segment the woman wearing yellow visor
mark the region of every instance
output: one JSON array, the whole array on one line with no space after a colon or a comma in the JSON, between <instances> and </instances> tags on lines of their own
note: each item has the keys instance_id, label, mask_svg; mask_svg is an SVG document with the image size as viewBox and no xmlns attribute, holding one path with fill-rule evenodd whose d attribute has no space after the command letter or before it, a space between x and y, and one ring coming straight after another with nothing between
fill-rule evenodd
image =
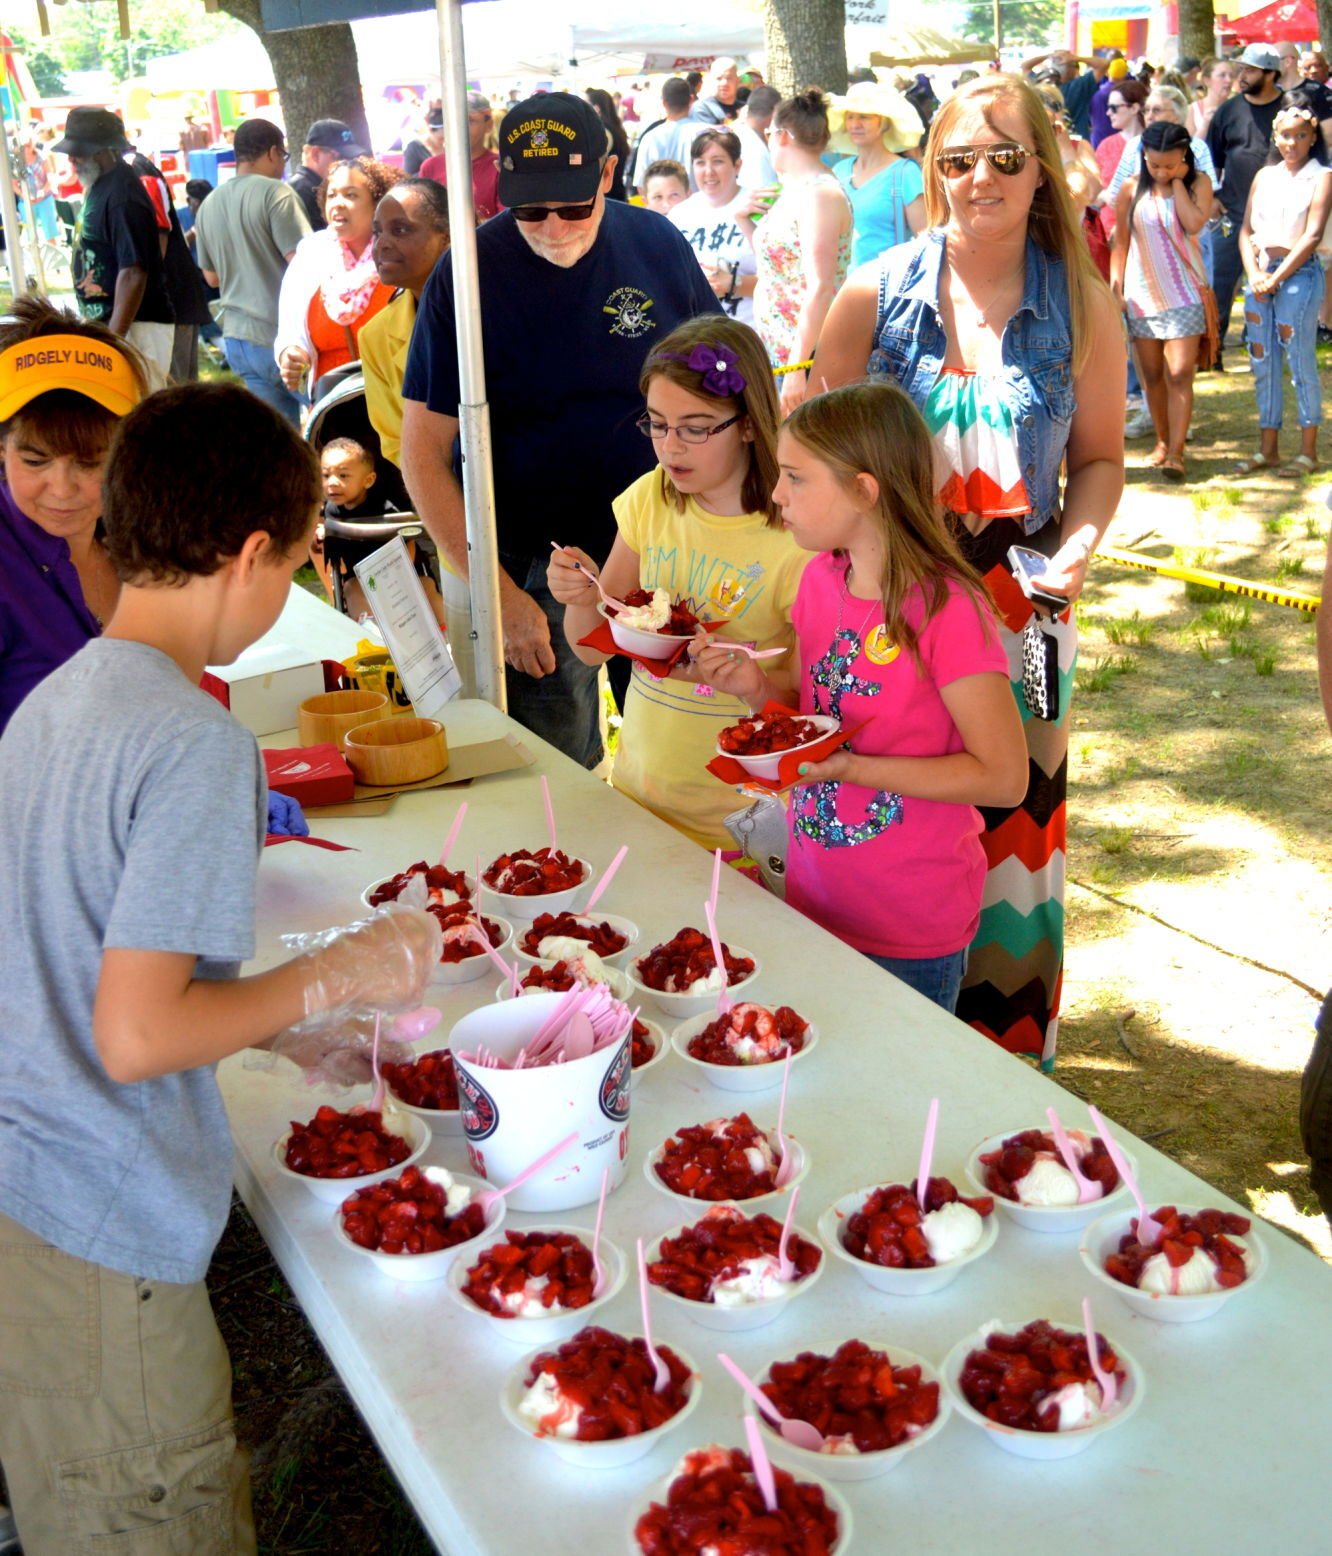
<instances>
[{"instance_id":1,"label":"woman wearing yellow visor","mask_svg":"<svg viewBox=\"0 0 1332 1556\"><path fill-rule=\"evenodd\" d=\"M116 603L120 586L100 539L101 477L115 426L149 391L140 357L122 338L99 325L80 320L37 299L19 299L0 320L0 678L0 732L29 691L102 629Z\"/></svg>"}]
</instances>

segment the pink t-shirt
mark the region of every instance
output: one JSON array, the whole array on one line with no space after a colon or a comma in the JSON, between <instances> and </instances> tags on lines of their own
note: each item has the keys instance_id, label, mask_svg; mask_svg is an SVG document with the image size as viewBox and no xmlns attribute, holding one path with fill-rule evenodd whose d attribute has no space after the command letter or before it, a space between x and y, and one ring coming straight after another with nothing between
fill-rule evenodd
<instances>
[{"instance_id":1,"label":"pink t-shirt","mask_svg":"<svg viewBox=\"0 0 1332 1556\"><path fill-rule=\"evenodd\" d=\"M974 806L916 799L844 782L822 782L793 790L786 901L858 950L882 956L921 958L949 955L969 945L977 926L986 867L980 815ZM811 561L802 578L792 613L800 657L800 711L834 715L846 726L865 725L851 740L852 750L864 755L940 756L965 749L939 689L956 680L988 671L1008 675L1008 662L988 606L978 612L971 595L953 584L946 604L922 630L923 606L918 594L908 598L905 614L918 631L922 665L885 639L881 604L843 595L845 560L828 553Z\"/></svg>"}]
</instances>

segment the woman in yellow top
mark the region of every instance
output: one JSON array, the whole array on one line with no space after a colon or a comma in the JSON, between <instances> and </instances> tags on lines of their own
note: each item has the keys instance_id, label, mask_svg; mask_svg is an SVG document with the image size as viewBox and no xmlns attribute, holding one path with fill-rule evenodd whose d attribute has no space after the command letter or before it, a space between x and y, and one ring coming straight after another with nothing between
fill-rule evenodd
<instances>
[{"instance_id":1,"label":"woman in yellow top","mask_svg":"<svg viewBox=\"0 0 1332 1556\"><path fill-rule=\"evenodd\" d=\"M647 407L638 427L653 441L659 466L630 485L613 503L619 534L599 576L612 597L656 587L692 600L705 619L728 619L718 636L762 648L794 646L790 610L807 557L785 531L770 496L779 476L776 460L777 399L766 351L755 331L733 320L708 313L679 326L648 356L640 380ZM728 844L722 819L737 807L735 792L706 771L720 731L750 711L742 701L714 690L688 660L662 679L634 664L611 781L619 789L706 847ZM565 609L565 633L584 663L601 663L606 656L576 645L598 625L597 592L575 561L597 575L594 559L572 547L553 552L548 586ZM780 657L772 662L775 679L795 671Z\"/></svg>"}]
</instances>

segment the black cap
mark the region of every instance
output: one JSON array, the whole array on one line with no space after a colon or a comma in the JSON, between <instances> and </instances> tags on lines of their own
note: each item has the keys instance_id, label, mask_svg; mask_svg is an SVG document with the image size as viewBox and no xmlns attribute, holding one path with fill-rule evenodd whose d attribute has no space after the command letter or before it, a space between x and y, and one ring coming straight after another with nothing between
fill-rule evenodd
<instances>
[{"instance_id":1,"label":"black cap","mask_svg":"<svg viewBox=\"0 0 1332 1556\"><path fill-rule=\"evenodd\" d=\"M506 113L500 128L498 198L507 207L547 201L582 203L593 199L601 181L601 161L608 149L606 129L593 106L582 98L565 92L545 93L518 103Z\"/></svg>"},{"instance_id":2,"label":"black cap","mask_svg":"<svg viewBox=\"0 0 1332 1556\"><path fill-rule=\"evenodd\" d=\"M355 141L354 132L344 121L328 118L312 121L304 140L304 144L337 151L346 159L367 155L366 150Z\"/></svg>"},{"instance_id":3,"label":"black cap","mask_svg":"<svg viewBox=\"0 0 1332 1556\"><path fill-rule=\"evenodd\" d=\"M89 156L100 150L112 150L122 152L130 148L123 122L119 116L106 109L91 107L76 107L71 109L67 118L63 138L49 149L55 152L75 156Z\"/></svg>"}]
</instances>

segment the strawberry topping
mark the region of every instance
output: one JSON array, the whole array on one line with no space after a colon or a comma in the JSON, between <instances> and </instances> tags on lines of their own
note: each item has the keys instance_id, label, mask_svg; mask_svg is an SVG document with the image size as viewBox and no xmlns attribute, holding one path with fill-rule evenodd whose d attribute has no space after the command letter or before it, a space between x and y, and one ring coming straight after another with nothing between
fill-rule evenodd
<instances>
[{"instance_id":1,"label":"strawberry topping","mask_svg":"<svg viewBox=\"0 0 1332 1556\"><path fill-rule=\"evenodd\" d=\"M981 1155L980 1161L984 1169L983 1180L987 1188L1006 1200L1019 1201L1016 1185L1030 1172L1039 1154L1061 1162L1052 1133L1033 1128L1007 1138L999 1149ZM1102 1185L1102 1198L1118 1188L1120 1177L1100 1137L1091 1137L1083 1154L1079 1156L1078 1166L1084 1176ZM1070 1130L1070 1140L1076 1153L1080 1150L1081 1137Z\"/></svg>"},{"instance_id":2,"label":"strawberry topping","mask_svg":"<svg viewBox=\"0 0 1332 1556\"><path fill-rule=\"evenodd\" d=\"M484 1231L485 1219L480 1205L473 1201L451 1218L446 1211L446 1189L413 1165L397 1177L370 1186L349 1197L341 1207L342 1226L348 1237L361 1247L387 1254L416 1255L455 1246L479 1236Z\"/></svg>"},{"instance_id":3,"label":"strawberry topping","mask_svg":"<svg viewBox=\"0 0 1332 1556\"><path fill-rule=\"evenodd\" d=\"M830 1357L804 1350L791 1361L772 1364L762 1390L784 1416L809 1422L828 1438L850 1438L862 1454L895 1448L916 1435L938 1417L939 1383L924 1381L920 1365L893 1365L887 1352L872 1349L860 1340L848 1340Z\"/></svg>"},{"instance_id":4,"label":"strawberry topping","mask_svg":"<svg viewBox=\"0 0 1332 1556\"><path fill-rule=\"evenodd\" d=\"M500 894L524 897L549 894L568 890L579 885L583 879L583 866L560 850L544 847L534 852L520 850L499 855L483 873L483 880L494 891Z\"/></svg>"},{"instance_id":5,"label":"strawberry topping","mask_svg":"<svg viewBox=\"0 0 1332 1556\"><path fill-rule=\"evenodd\" d=\"M693 984L713 972L716 965L709 936L693 927L685 927L670 940L657 945L636 963L636 975L645 986L661 992L686 993ZM755 964L751 958L734 956L723 941L722 949L727 985L734 985L754 973Z\"/></svg>"},{"instance_id":6,"label":"strawberry topping","mask_svg":"<svg viewBox=\"0 0 1332 1556\"><path fill-rule=\"evenodd\" d=\"M692 1058L708 1063L731 1066L765 1063L784 1059L788 1052L799 1053L809 1024L790 1007L785 1005L770 1009L754 1003L739 1003L727 1015L720 1016L689 1041L687 1051Z\"/></svg>"},{"instance_id":7,"label":"strawberry topping","mask_svg":"<svg viewBox=\"0 0 1332 1556\"><path fill-rule=\"evenodd\" d=\"M746 1452L738 1449L710 1448L689 1453L668 1489L665 1506L655 1501L635 1524L635 1536L643 1556L697 1556L705 1550L718 1556L829 1556L838 1542L838 1517L817 1484L796 1481L790 1473L773 1465L778 1507L769 1514Z\"/></svg>"},{"instance_id":8,"label":"strawberry topping","mask_svg":"<svg viewBox=\"0 0 1332 1556\"><path fill-rule=\"evenodd\" d=\"M738 723L723 730L717 739L721 750L732 756L760 756L788 750L819 740L825 732L810 720L786 711L743 716Z\"/></svg>"},{"instance_id":9,"label":"strawberry topping","mask_svg":"<svg viewBox=\"0 0 1332 1556\"><path fill-rule=\"evenodd\" d=\"M403 1137L384 1128L381 1111L342 1112L323 1104L308 1125L292 1121L284 1156L285 1165L294 1172L313 1177L338 1179L356 1177L392 1168L411 1154L411 1147Z\"/></svg>"},{"instance_id":10,"label":"strawberry topping","mask_svg":"<svg viewBox=\"0 0 1332 1556\"><path fill-rule=\"evenodd\" d=\"M452 893L454 898L466 900L471 897L464 871L450 871L438 864L432 865L423 860L410 866L404 871L383 882L370 893L368 900L373 907L397 900L411 879L418 876L425 877L429 904L442 904L445 891Z\"/></svg>"},{"instance_id":11,"label":"strawberry topping","mask_svg":"<svg viewBox=\"0 0 1332 1556\"><path fill-rule=\"evenodd\" d=\"M586 941L594 952L604 959L623 949L630 942L627 935L615 929L607 922L593 923L578 915L566 911L558 914L540 913L532 922L530 927L520 940L520 947L528 955L535 957L540 955L540 943L545 938L558 936Z\"/></svg>"},{"instance_id":12,"label":"strawberry topping","mask_svg":"<svg viewBox=\"0 0 1332 1556\"><path fill-rule=\"evenodd\" d=\"M776 1165L770 1141L745 1112L735 1117L678 1129L666 1142L653 1170L666 1186L679 1195L709 1201L746 1200L774 1191Z\"/></svg>"},{"instance_id":13,"label":"strawberry topping","mask_svg":"<svg viewBox=\"0 0 1332 1556\"><path fill-rule=\"evenodd\" d=\"M842 1243L849 1253L865 1262L891 1268L929 1268L935 1266L922 1226L925 1214L959 1201L985 1217L993 1212L994 1200L988 1196L967 1198L960 1196L950 1179L931 1177L927 1187L925 1212L917 1201L915 1179L910 1186L897 1184L876 1188L848 1219L842 1233Z\"/></svg>"},{"instance_id":14,"label":"strawberry topping","mask_svg":"<svg viewBox=\"0 0 1332 1556\"><path fill-rule=\"evenodd\" d=\"M509 1230L504 1241L484 1251L477 1264L469 1270L462 1291L478 1308L504 1319L520 1316L518 1310L524 1301L538 1301L543 1309L552 1312L583 1307L591 1303L595 1276L589 1247L573 1234L559 1232L521 1232Z\"/></svg>"},{"instance_id":15,"label":"strawberry topping","mask_svg":"<svg viewBox=\"0 0 1332 1556\"><path fill-rule=\"evenodd\" d=\"M673 601L667 623L655 630L659 635L693 637L700 623L698 608L692 598L684 597ZM632 609L653 604L653 595L651 591L640 588L626 594L621 602ZM612 616L619 613L611 610ZM636 630L651 630L643 627Z\"/></svg>"},{"instance_id":16,"label":"strawberry topping","mask_svg":"<svg viewBox=\"0 0 1332 1556\"><path fill-rule=\"evenodd\" d=\"M637 1068L647 1064L656 1056L657 1048L648 1028L642 1020L636 1018L632 1028L631 1051L631 1068Z\"/></svg>"},{"instance_id":17,"label":"strawberry topping","mask_svg":"<svg viewBox=\"0 0 1332 1556\"><path fill-rule=\"evenodd\" d=\"M1105 1270L1114 1280L1136 1288L1140 1283L1143 1267L1154 1255L1164 1253L1172 1270L1183 1268L1201 1247L1216 1266L1215 1277L1218 1287L1229 1289L1242 1284L1248 1274L1244 1253L1230 1238L1247 1234L1252 1226L1248 1217L1218 1210L1203 1210L1194 1215L1166 1206L1151 1213L1162 1229L1161 1241L1157 1247L1144 1247L1136 1237L1137 1218L1132 1218L1130 1231L1121 1237L1117 1251L1105 1260Z\"/></svg>"},{"instance_id":18,"label":"strawberry topping","mask_svg":"<svg viewBox=\"0 0 1332 1556\"><path fill-rule=\"evenodd\" d=\"M487 918L479 917L471 903L463 901L446 906L432 903L427 905L427 911L436 917L444 934L441 963L456 963L485 954L473 932L473 927L480 922L492 946L496 948L502 943L504 936L499 924Z\"/></svg>"},{"instance_id":19,"label":"strawberry topping","mask_svg":"<svg viewBox=\"0 0 1332 1556\"><path fill-rule=\"evenodd\" d=\"M456 1078L451 1050L444 1048L419 1055L416 1059L402 1063L382 1063L381 1070L389 1090L402 1101L412 1106L443 1111L456 1111L459 1106Z\"/></svg>"},{"instance_id":20,"label":"strawberry topping","mask_svg":"<svg viewBox=\"0 0 1332 1556\"><path fill-rule=\"evenodd\" d=\"M553 1378L564 1405L580 1409L575 1437L581 1441L601 1441L635 1436L664 1424L682 1409L690 1393L691 1375L683 1360L666 1344L655 1348L670 1371L670 1382L660 1394L655 1392L655 1371L643 1338L629 1339L595 1326L588 1326L553 1352L535 1356L528 1370L526 1386L530 1388L544 1372Z\"/></svg>"},{"instance_id":21,"label":"strawberry topping","mask_svg":"<svg viewBox=\"0 0 1332 1556\"><path fill-rule=\"evenodd\" d=\"M1058 1330L1046 1320L1032 1321L1016 1334L992 1333L983 1346L968 1354L959 1379L962 1392L972 1407L1000 1425L1031 1431L1048 1432L1058 1431L1060 1412L1052 1397L1071 1384L1095 1385L1084 1335ZM1114 1373L1121 1390L1127 1377L1104 1338L1097 1334L1098 1358L1103 1371Z\"/></svg>"},{"instance_id":22,"label":"strawberry topping","mask_svg":"<svg viewBox=\"0 0 1332 1556\"><path fill-rule=\"evenodd\" d=\"M685 1228L676 1236L662 1239L657 1259L648 1266L648 1281L690 1301L713 1302L715 1285L744 1274L747 1261L777 1259L782 1229L781 1223L761 1212L750 1219L733 1206L719 1205L710 1210L694 1226ZM820 1249L793 1232L787 1251L795 1266L792 1283L801 1281L817 1268L823 1256Z\"/></svg>"}]
</instances>

